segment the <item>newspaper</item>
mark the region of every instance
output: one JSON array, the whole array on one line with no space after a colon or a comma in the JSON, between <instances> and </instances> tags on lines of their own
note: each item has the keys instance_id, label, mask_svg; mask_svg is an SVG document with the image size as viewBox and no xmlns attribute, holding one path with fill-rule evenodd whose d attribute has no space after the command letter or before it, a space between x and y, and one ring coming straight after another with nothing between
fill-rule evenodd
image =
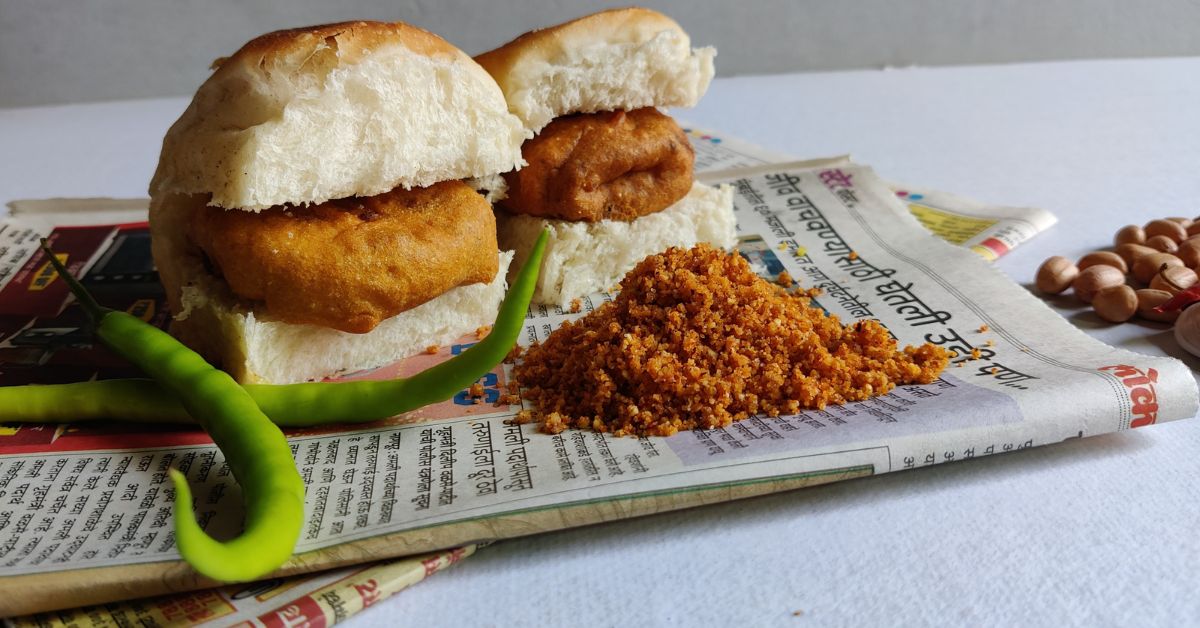
<instances>
[{"instance_id":1,"label":"newspaper","mask_svg":"<svg viewBox=\"0 0 1200 628\"><path fill-rule=\"evenodd\" d=\"M521 405L499 405L511 367L505 364L483 378L485 403L476 403L466 395L369 428L289 431L298 467L309 486L306 521L296 556L278 573L280 577L746 497L846 479L984 456L1193 416L1198 402L1194 380L1181 362L1117 350L1091 339L972 254L932 237L869 167L834 160L726 171L722 178L734 187L741 253L768 279L785 270L805 285L823 288L815 303L845 320L880 319L902 343L934 342L958 355L943 377L929 386L906 386L873 400L775 418L756 417L724 429L688 432L668 438L620 438L580 431L541 435L533 425L508 425ZM174 496L164 472L173 465L188 474L205 528L217 536L237 532L240 495L222 458L204 434L192 428L83 424L72 426L13 426L0 433L0 590L22 593L0 597L0 617L212 587L179 560L171 538L170 509ZM132 375L119 359L90 347L79 313L34 247L38 235L49 235L67 263L106 304L136 312L158 325L167 323L139 207L116 202L102 213L47 211L60 205L19 206L0 232L0 385ZM553 329L613 298L604 292L587 297L579 314L547 306L530 309L522 344L544 339ZM360 377L395 377L444 359L468 346L470 339ZM288 586L319 588L318 580L297 577ZM194 600L226 595L207 593L169 599Z\"/></svg>"},{"instance_id":2,"label":"newspaper","mask_svg":"<svg viewBox=\"0 0 1200 628\"><path fill-rule=\"evenodd\" d=\"M7 625L16 628L61 628L91 626L102 628L125 626L181 626L185 625L258 626L269 628L315 627L332 625L459 562L474 553L478 546L469 545L456 549L291 578L276 578L258 582L120 603L89 606L71 610L40 613L8 620Z\"/></svg>"},{"instance_id":3,"label":"newspaper","mask_svg":"<svg viewBox=\"0 0 1200 628\"><path fill-rule=\"evenodd\" d=\"M967 247L988 261L993 261L1055 224L1058 218L1044 209L1011 207L988 204L944 192L891 182L890 187L926 229L951 243ZM768 149L709 129L698 128L685 124L685 130L696 152L696 169L701 180L721 181L725 171L774 163L794 162L796 157ZM849 157L842 157L843 163L850 163Z\"/></svg>"}]
</instances>

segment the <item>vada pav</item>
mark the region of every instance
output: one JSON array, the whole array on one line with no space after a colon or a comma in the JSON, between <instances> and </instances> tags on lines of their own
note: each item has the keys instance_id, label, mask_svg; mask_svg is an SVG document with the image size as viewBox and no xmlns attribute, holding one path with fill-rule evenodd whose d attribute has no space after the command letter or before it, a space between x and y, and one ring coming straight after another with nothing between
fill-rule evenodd
<instances>
[{"instance_id":1,"label":"vada pav","mask_svg":"<svg viewBox=\"0 0 1200 628\"><path fill-rule=\"evenodd\" d=\"M256 38L222 61L166 136L151 190L150 222L153 254L174 317L171 333L243 382L281 383L311 380L388 364L431 346L448 343L493 321L506 288L504 275L513 255L498 252L491 204L463 180L489 177L521 165L520 145L527 135L492 78L471 58L432 33L401 23L351 22L275 32Z\"/></svg>"},{"instance_id":2,"label":"vada pav","mask_svg":"<svg viewBox=\"0 0 1200 628\"><path fill-rule=\"evenodd\" d=\"M691 49L688 35L670 18L649 9L631 8L605 11L522 35L504 46L476 57L502 88L510 109L535 136L522 146L526 167L502 175L507 186L497 212L499 246L517 251L514 267L519 266L544 228L551 230L534 301L563 306L575 298L614 286L639 260L673 246L690 247L702 241L728 250L736 241L731 189L713 188L693 181L694 152L682 128L656 107L695 106L713 78L714 48Z\"/></svg>"}]
</instances>

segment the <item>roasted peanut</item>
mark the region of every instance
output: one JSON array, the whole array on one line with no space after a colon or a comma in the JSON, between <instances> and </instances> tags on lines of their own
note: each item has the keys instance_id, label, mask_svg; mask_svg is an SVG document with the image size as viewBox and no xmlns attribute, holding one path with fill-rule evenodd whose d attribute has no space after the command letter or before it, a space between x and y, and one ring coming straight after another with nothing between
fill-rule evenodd
<instances>
[{"instance_id":1,"label":"roasted peanut","mask_svg":"<svg viewBox=\"0 0 1200 628\"><path fill-rule=\"evenodd\" d=\"M1148 283L1159 272L1164 264L1170 266L1184 266L1183 262L1176 256L1166 253L1154 253L1139 257L1134 263L1133 268L1133 275L1139 282Z\"/></svg>"},{"instance_id":2,"label":"roasted peanut","mask_svg":"<svg viewBox=\"0 0 1200 628\"><path fill-rule=\"evenodd\" d=\"M1109 251L1097 251L1088 254L1082 257L1077 264L1079 270L1096 265L1105 265L1117 268L1123 273L1128 273L1128 265L1122 257L1116 253Z\"/></svg>"},{"instance_id":3,"label":"roasted peanut","mask_svg":"<svg viewBox=\"0 0 1200 628\"><path fill-rule=\"evenodd\" d=\"M1160 271L1149 283L1149 288L1167 291L1174 294L1186 289L1197 283L1200 279L1196 272L1191 269L1184 267L1171 266Z\"/></svg>"},{"instance_id":4,"label":"roasted peanut","mask_svg":"<svg viewBox=\"0 0 1200 628\"><path fill-rule=\"evenodd\" d=\"M1187 267L1195 269L1200 266L1200 240L1193 239L1189 239L1180 244L1178 249L1174 254L1182 260Z\"/></svg>"},{"instance_id":5,"label":"roasted peanut","mask_svg":"<svg viewBox=\"0 0 1200 628\"><path fill-rule=\"evenodd\" d=\"M1179 245L1176 241L1165 235L1157 235L1147 239L1144 245L1162 252L1173 253L1177 250Z\"/></svg>"},{"instance_id":6,"label":"roasted peanut","mask_svg":"<svg viewBox=\"0 0 1200 628\"><path fill-rule=\"evenodd\" d=\"M1102 289L1095 296L1092 302L1092 306L1096 314L1104 320L1115 323L1120 323L1129 320L1137 312L1138 304L1138 297L1134 289L1127 285L1123 284Z\"/></svg>"},{"instance_id":7,"label":"roasted peanut","mask_svg":"<svg viewBox=\"0 0 1200 628\"><path fill-rule=\"evenodd\" d=\"M1175 311L1159 313L1152 309L1168 301L1172 295L1168 292L1160 290L1148 289L1142 289L1136 291L1138 299L1138 316L1145 319L1158 322L1173 322L1179 317L1179 312Z\"/></svg>"},{"instance_id":8,"label":"roasted peanut","mask_svg":"<svg viewBox=\"0 0 1200 628\"><path fill-rule=\"evenodd\" d=\"M1096 294L1102 289L1124 284L1125 276L1121 271L1110 266L1092 266L1080 272L1073 283L1073 288L1076 298L1085 303L1091 303Z\"/></svg>"},{"instance_id":9,"label":"roasted peanut","mask_svg":"<svg viewBox=\"0 0 1200 628\"><path fill-rule=\"evenodd\" d=\"M1180 346L1193 355L1200 356L1200 308L1194 306L1185 308L1179 315L1174 328L1174 335Z\"/></svg>"},{"instance_id":10,"label":"roasted peanut","mask_svg":"<svg viewBox=\"0 0 1200 628\"><path fill-rule=\"evenodd\" d=\"M1141 227L1136 225L1127 225L1115 233L1114 238L1114 245L1119 246L1123 244L1140 244L1144 242L1146 238L1145 230Z\"/></svg>"},{"instance_id":11,"label":"roasted peanut","mask_svg":"<svg viewBox=\"0 0 1200 628\"><path fill-rule=\"evenodd\" d=\"M1116 246L1115 252L1126 262L1128 268L1132 268L1138 258L1142 256L1160 252L1142 244L1130 243L1127 243Z\"/></svg>"},{"instance_id":12,"label":"roasted peanut","mask_svg":"<svg viewBox=\"0 0 1200 628\"><path fill-rule=\"evenodd\" d=\"M1177 242L1183 241L1187 237L1186 228L1178 223L1165 219L1157 219L1147 223L1144 228L1147 239L1160 235L1166 236Z\"/></svg>"},{"instance_id":13,"label":"roasted peanut","mask_svg":"<svg viewBox=\"0 0 1200 628\"><path fill-rule=\"evenodd\" d=\"M1186 227L1186 232L1189 237L1200 235L1200 221L1194 221Z\"/></svg>"},{"instance_id":14,"label":"roasted peanut","mask_svg":"<svg viewBox=\"0 0 1200 628\"><path fill-rule=\"evenodd\" d=\"M1179 224L1186 229L1193 223L1193 219L1184 217L1169 217L1165 219Z\"/></svg>"},{"instance_id":15,"label":"roasted peanut","mask_svg":"<svg viewBox=\"0 0 1200 628\"><path fill-rule=\"evenodd\" d=\"M1073 283L1079 274L1080 270L1066 258L1059 256L1053 256L1044 261L1037 271L1035 278L1035 284L1039 291L1048 294L1057 294L1062 292Z\"/></svg>"}]
</instances>

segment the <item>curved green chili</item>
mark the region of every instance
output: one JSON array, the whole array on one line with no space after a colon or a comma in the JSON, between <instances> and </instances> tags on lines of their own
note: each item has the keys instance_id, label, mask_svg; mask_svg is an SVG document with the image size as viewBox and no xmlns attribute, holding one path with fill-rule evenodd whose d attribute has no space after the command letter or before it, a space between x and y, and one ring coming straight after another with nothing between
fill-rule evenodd
<instances>
[{"instance_id":1,"label":"curved green chili","mask_svg":"<svg viewBox=\"0 0 1200 628\"><path fill-rule=\"evenodd\" d=\"M491 331L485 338L457 356L410 377L384 381L325 382L280 385L249 384L243 387L272 422L283 427L307 427L338 423L362 423L380 420L447 399L474 383L503 360L519 337L524 326L524 318L534 291L548 235L543 232L508 290ZM0 387L0 421L31 423L77 422L118 418L125 421L191 423L193 419L173 394L150 379L127 379L61 384Z\"/></svg>"},{"instance_id":2,"label":"curved green chili","mask_svg":"<svg viewBox=\"0 0 1200 628\"><path fill-rule=\"evenodd\" d=\"M165 332L127 313L101 307L70 274L43 240L42 248L95 327L95 334L104 344L151 375L159 386L179 400L181 406L206 430L223 454L244 495L245 523L242 534L224 543L212 539L199 527L192 509L191 494L184 475L173 468L170 474L176 490L174 506L175 539L180 555L202 575L225 582L251 581L274 571L291 556L303 525L305 487L295 465L290 446L279 428L270 422L251 397L229 375L213 366Z\"/></svg>"},{"instance_id":3,"label":"curved green chili","mask_svg":"<svg viewBox=\"0 0 1200 628\"><path fill-rule=\"evenodd\" d=\"M501 306L492 330L485 338L457 356L407 378L380 381L316 382L276 386L250 385L246 388L264 408L270 408L269 416L280 425L300 427L342 422L367 422L379 420L447 399L473 384L503 360L512 348L524 327L524 318L534 291L543 253L549 233L543 230L524 265L513 282Z\"/></svg>"}]
</instances>

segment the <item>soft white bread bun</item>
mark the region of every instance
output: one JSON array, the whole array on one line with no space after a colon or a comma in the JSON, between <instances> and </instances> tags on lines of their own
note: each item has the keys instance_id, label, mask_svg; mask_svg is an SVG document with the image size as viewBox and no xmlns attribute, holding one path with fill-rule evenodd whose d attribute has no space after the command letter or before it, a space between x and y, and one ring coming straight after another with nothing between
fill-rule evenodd
<instances>
[{"instance_id":1,"label":"soft white bread bun","mask_svg":"<svg viewBox=\"0 0 1200 628\"><path fill-rule=\"evenodd\" d=\"M249 42L229 58L217 61L217 68L164 139L159 165L150 186L150 194L212 194L210 205L254 211L285 203L318 203L337 198L380 194L400 186L408 188L508 171L522 163L520 147L527 134L512 114L494 80L466 54L429 32L402 23L349 22L268 33Z\"/></svg>"},{"instance_id":2,"label":"soft white bread bun","mask_svg":"<svg viewBox=\"0 0 1200 628\"><path fill-rule=\"evenodd\" d=\"M209 273L196 249L189 243L183 229L190 211L224 211L203 207L204 198L174 195L152 199L152 246L156 263L172 312L177 313L170 332L209 360L230 373L239 383L289 383L307 381L390 364L403 357L419 353L430 345L445 345L480 327L492 324L506 288L505 274L513 256L512 252L499 253L499 272L491 282L457 287L425 303L387 319L367 334L354 334L318 326L287 323L258 315L231 293L225 282Z\"/></svg>"},{"instance_id":3,"label":"soft white bread bun","mask_svg":"<svg viewBox=\"0 0 1200 628\"><path fill-rule=\"evenodd\" d=\"M521 266L543 228L548 228L550 232L533 300L538 303L566 306L572 299L611 288L642 259L673 246L690 247L701 242L730 250L736 243L736 223L732 207L733 189L725 185L715 188L696 182L686 197L666 209L631 221L603 220L594 223L548 219L497 211L498 241L501 248L517 251L513 269Z\"/></svg>"},{"instance_id":4,"label":"soft white bread bun","mask_svg":"<svg viewBox=\"0 0 1200 628\"><path fill-rule=\"evenodd\" d=\"M496 79L504 93L510 110L520 118L528 129L536 133L556 117L569 114L632 109L650 106L665 107L693 107L705 92L714 74L715 48L691 49L689 35L674 21L658 12L641 7L603 11L556 26L527 33L499 48L475 57L477 61Z\"/></svg>"}]
</instances>

